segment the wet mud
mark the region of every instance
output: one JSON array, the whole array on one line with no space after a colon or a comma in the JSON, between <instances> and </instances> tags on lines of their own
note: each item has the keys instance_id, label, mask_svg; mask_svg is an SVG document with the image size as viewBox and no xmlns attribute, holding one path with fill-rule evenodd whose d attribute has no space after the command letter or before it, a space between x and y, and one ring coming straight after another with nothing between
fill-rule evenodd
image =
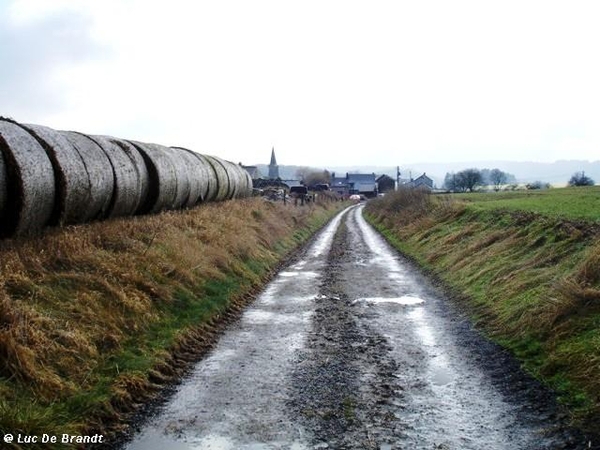
<instances>
[{"instance_id":1,"label":"wet mud","mask_svg":"<svg viewBox=\"0 0 600 450\"><path fill-rule=\"evenodd\" d=\"M520 370L518 364L500 348L483 338L447 297L414 267L389 247L362 218L362 207L354 207L338 216L303 253L282 270L238 320L227 329L213 349L177 388L172 397L155 412L124 447L129 450L170 448L179 449L322 449L577 449L598 448L598 442L568 427L568 418L555 403L552 394Z\"/></svg>"}]
</instances>

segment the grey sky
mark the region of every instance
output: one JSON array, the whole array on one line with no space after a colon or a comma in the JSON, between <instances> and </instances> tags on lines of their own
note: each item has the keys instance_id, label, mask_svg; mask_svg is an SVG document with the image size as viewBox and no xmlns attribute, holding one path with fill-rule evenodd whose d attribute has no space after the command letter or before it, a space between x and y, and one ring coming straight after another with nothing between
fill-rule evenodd
<instances>
[{"instance_id":1,"label":"grey sky","mask_svg":"<svg viewBox=\"0 0 600 450\"><path fill-rule=\"evenodd\" d=\"M482 160L515 160L600 159L600 64L596 56L600 33L600 8L594 1L352 1L224 0L220 1L64 0L0 0L1 114L21 121L187 147L245 164L268 162L271 146L275 146L279 163L322 167L346 165L394 165L407 163Z\"/></svg>"},{"instance_id":2,"label":"grey sky","mask_svg":"<svg viewBox=\"0 0 600 450\"><path fill-rule=\"evenodd\" d=\"M19 118L23 116L44 119L47 115L66 107L65 95L68 85L61 78L61 69L102 55L98 46L91 41L88 34L89 21L79 13L67 10L45 15L34 20L21 23L11 20L7 3L0 4L0 59L3 63L0 73L0 97L2 101L2 114Z\"/></svg>"}]
</instances>

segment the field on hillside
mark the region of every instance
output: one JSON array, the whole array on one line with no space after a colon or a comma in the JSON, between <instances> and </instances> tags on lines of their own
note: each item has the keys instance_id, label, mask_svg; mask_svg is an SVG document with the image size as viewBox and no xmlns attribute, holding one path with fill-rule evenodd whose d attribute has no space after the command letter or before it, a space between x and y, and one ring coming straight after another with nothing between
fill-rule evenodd
<instances>
[{"instance_id":1,"label":"field on hillside","mask_svg":"<svg viewBox=\"0 0 600 450\"><path fill-rule=\"evenodd\" d=\"M452 194L451 197L459 201L467 203L470 208L482 210L503 209L528 211L556 218L564 218L574 220L585 220L600 221L600 186L591 186L589 187L580 187L558 188L543 190L480 193Z\"/></svg>"}]
</instances>

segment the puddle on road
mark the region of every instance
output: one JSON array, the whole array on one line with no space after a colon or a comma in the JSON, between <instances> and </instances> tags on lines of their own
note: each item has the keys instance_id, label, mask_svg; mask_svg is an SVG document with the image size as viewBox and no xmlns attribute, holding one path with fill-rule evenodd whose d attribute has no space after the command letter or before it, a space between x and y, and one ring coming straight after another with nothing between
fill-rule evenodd
<instances>
[{"instance_id":1,"label":"puddle on road","mask_svg":"<svg viewBox=\"0 0 600 450\"><path fill-rule=\"evenodd\" d=\"M216 435L210 435L191 445L189 450L237 450L241 449L246 450L268 450L280 447L275 447L271 444L257 443L247 443L240 446L231 440L225 437ZM291 450L306 450L307 446L294 442L290 444L286 443L285 448L289 448Z\"/></svg>"},{"instance_id":2,"label":"puddle on road","mask_svg":"<svg viewBox=\"0 0 600 450\"><path fill-rule=\"evenodd\" d=\"M314 278L319 276L319 274L315 272L309 271L283 271L278 274L278 277L287 278L291 277L295 277Z\"/></svg>"},{"instance_id":3,"label":"puddle on road","mask_svg":"<svg viewBox=\"0 0 600 450\"><path fill-rule=\"evenodd\" d=\"M426 323L425 314L425 309L420 307L412 310L406 316L416 324L415 331L425 346L432 347L436 345L435 339L432 328Z\"/></svg>"},{"instance_id":4,"label":"puddle on road","mask_svg":"<svg viewBox=\"0 0 600 450\"><path fill-rule=\"evenodd\" d=\"M416 297L406 295L408 296L394 297L390 298L378 297L373 297L361 298L357 299L352 303L363 302L376 304L383 303L392 303L401 305L405 306L409 306L416 305L424 303L423 299Z\"/></svg>"},{"instance_id":5,"label":"puddle on road","mask_svg":"<svg viewBox=\"0 0 600 450\"><path fill-rule=\"evenodd\" d=\"M290 269L297 270L303 270L307 262L306 260L302 260L290 266Z\"/></svg>"},{"instance_id":6,"label":"puddle on road","mask_svg":"<svg viewBox=\"0 0 600 450\"><path fill-rule=\"evenodd\" d=\"M450 370L445 366L441 365L431 364L430 369L429 377L432 383L437 386L442 386L446 385L450 383L454 380L454 377Z\"/></svg>"},{"instance_id":7,"label":"puddle on road","mask_svg":"<svg viewBox=\"0 0 600 450\"><path fill-rule=\"evenodd\" d=\"M211 434L198 439L185 442L179 441L166 435L160 435L154 432L147 433L138 443L139 445L132 448L147 450L161 450L166 448L176 450L268 450L274 448L271 444L257 443L248 443L240 444L227 437L221 435ZM284 447L292 450L307 450L308 447L298 442L286 443Z\"/></svg>"},{"instance_id":8,"label":"puddle on road","mask_svg":"<svg viewBox=\"0 0 600 450\"><path fill-rule=\"evenodd\" d=\"M404 272L396 271L389 271L388 274L389 279L399 282L406 282L408 278Z\"/></svg>"},{"instance_id":9,"label":"puddle on road","mask_svg":"<svg viewBox=\"0 0 600 450\"><path fill-rule=\"evenodd\" d=\"M419 307L408 312L407 316L415 325L415 332L429 354L429 364L427 377L432 384L436 386L444 386L454 381L455 375L449 364L448 359L445 354L440 354L441 347L437 345L433 329L427 322L426 313L425 308Z\"/></svg>"},{"instance_id":10,"label":"puddle on road","mask_svg":"<svg viewBox=\"0 0 600 450\"><path fill-rule=\"evenodd\" d=\"M273 304L278 302L281 296L280 287L275 280L272 285L272 288L270 288L261 295L256 305L257 307L274 305ZM314 299L314 295L296 296L286 295L287 301L293 304L303 304L311 301Z\"/></svg>"},{"instance_id":11,"label":"puddle on road","mask_svg":"<svg viewBox=\"0 0 600 450\"><path fill-rule=\"evenodd\" d=\"M253 309L246 312L243 317L242 321L257 324L262 324L291 323L304 323L309 322L313 312L304 313L300 315L282 314L270 311L258 309Z\"/></svg>"},{"instance_id":12,"label":"puddle on road","mask_svg":"<svg viewBox=\"0 0 600 450\"><path fill-rule=\"evenodd\" d=\"M191 445L190 444L190 449L223 450L235 450L235 443L226 437L215 435L209 435Z\"/></svg>"},{"instance_id":13,"label":"puddle on road","mask_svg":"<svg viewBox=\"0 0 600 450\"><path fill-rule=\"evenodd\" d=\"M343 212L338 214L329 224L326 228L321 234L319 240L312 246L312 250L308 257L316 258L321 256L327 254L329 250L333 240L334 235L343 216L345 215L342 213L355 207L353 206L350 207L346 208Z\"/></svg>"}]
</instances>

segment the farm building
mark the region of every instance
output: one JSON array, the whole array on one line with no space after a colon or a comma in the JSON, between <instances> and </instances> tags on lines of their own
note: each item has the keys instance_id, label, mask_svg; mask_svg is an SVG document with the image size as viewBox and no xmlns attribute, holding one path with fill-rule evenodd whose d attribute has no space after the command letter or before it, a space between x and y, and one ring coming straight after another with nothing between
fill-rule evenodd
<instances>
[{"instance_id":1,"label":"farm building","mask_svg":"<svg viewBox=\"0 0 600 450\"><path fill-rule=\"evenodd\" d=\"M380 176L376 179L379 193L383 193L387 192L394 191L396 183L394 179L393 178L385 174Z\"/></svg>"},{"instance_id":2,"label":"farm building","mask_svg":"<svg viewBox=\"0 0 600 450\"><path fill-rule=\"evenodd\" d=\"M406 184L407 187L420 188L431 190L433 189L433 180L430 178L424 173L422 175L415 179L411 179L411 181Z\"/></svg>"},{"instance_id":3,"label":"farm building","mask_svg":"<svg viewBox=\"0 0 600 450\"><path fill-rule=\"evenodd\" d=\"M367 197L375 197L378 192L376 177L374 173L370 174L356 174L346 173L346 177L336 177L334 172L331 178L331 182L330 186L331 190L343 196L346 196L354 194L363 195Z\"/></svg>"}]
</instances>

